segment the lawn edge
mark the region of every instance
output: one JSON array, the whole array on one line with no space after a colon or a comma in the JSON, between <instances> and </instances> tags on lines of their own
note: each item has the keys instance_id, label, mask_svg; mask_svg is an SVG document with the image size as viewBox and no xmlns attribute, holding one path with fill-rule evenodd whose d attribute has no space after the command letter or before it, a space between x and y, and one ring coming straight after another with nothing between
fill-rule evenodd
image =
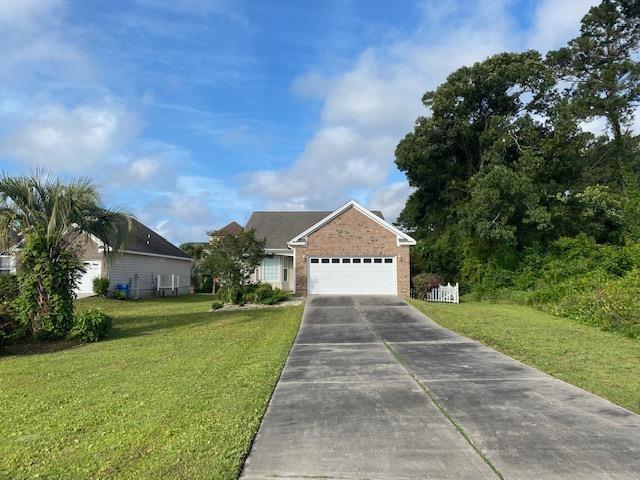
<instances>
[{"instance_id":1,"label":"lawn edge","mask_svg":"<svg viewBox=\"0 0 640 480\"><path fill-rule=\"evenodd\" d=\"M246 453L241 457L237 475L238 480L243 474L246 462L251 453L256 439L260 433L262 427L262 423L265 417L270 410L272 406L273 397L280 381L280 379L289 362L291 351L297 340L300 332L301 327L307 313L306 305L308 304L306 300L302 305L303 311L294 337L288 349L284 365L280 371L277 378L268 400L267 405L261 417L257 430L250 439L249 446ZM292 308L299 308L298 304Z\"/></svg>"},{"instance_id":2,"label":"lawn edge","mask_svg":"<svg viewBox=\"0 0 640 480\"><path fill-rule=\"evenodd\" d=\"M405 300L406 303L412 308L439 326L466 339L480 344L498 353L504 357L514 361L526 367L531 368L541 373L546 376L555 380L571 386L591 395L593 395L607 402L613 406L620 408L634 415L640 416L640 414L614 402L609 399L589 390L552 375L542 370L535 366L527 364L520 360L510 356L501 351L487 345L479 340L474 339L455 331L451 330L432 319L432 318L409 302ZM566 317L562 317L544 312L554 317L562 319ZM411 299L413 301L421 301L423 300ZM507 304L510 305L518 305L516 304ZM571 321L569 318L567 321Z\"/></svg>"}]
</instances>

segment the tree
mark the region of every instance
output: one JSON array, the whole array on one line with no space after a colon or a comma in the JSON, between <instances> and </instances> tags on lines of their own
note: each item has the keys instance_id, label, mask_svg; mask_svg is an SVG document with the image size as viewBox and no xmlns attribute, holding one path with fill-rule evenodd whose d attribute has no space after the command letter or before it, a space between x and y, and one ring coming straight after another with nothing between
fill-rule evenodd
<instances>
[{"instance_id":1,"label":"tree","mask_svg":"<svg viewBox=\"0 0 640 480\"><path fill-rule=\"evenodd\" d=\"M206 248L201 263L201 268L215 278L220 279L221 287L227 291L232 301L237 299L243 288L248 282L252 274L265 256L265 241L256 239L252 230L234 235L224 234L219 237Z\"/></svg>"},{"instance_id":2,"label":"tree","mask_svg":"<svg viewBox=\"0 0 640 480\"><path fill-rule=\"evenodd\" d=\"M95 235L107 245L106 251L116 249L122 244L129 222L122 222L121 213L105 208L95 187L89 179L82 179L64 182L38 172L29 176L0 176L0 240L5 247L15 242L17 238L22 238L19 279L20 293L16 302L16 309L19 320L32 335L57 337L65 335L73 325L73 308L74 290L82 266L77 257L75 249L76 241L82 236Z\"/></svg>"},{"instance_id":3,"label":"tree","mask_svg":"<svg viewBox=\"0 0 640 480\"><path fill-rule=\"evenodd\" d=\"M640 66L634 56L640 52L640 12L636 2L628 0L603 0L600 5L592 7L582 21L581 32L579 36L569 42L568 46L548 54L548 61L558 69L559 78L570 83L567 92L571 97L578 115L585 119L601 116L606 118L616 141L621 142L626 127L631 123L634 111L640 103Z\"/></svg>"},{"instance_id":4,"label":"tree","mask_svg":"<svg viewBox=\"0 0 640 480\"><path fill-rule=\"evenodd\" d=\"M195 292L204 293L210 293L213 287L211 276L202 268L202 260L207 252L206 251L207 243L191 242L180 244L181 249L186 252L192 257L191 268L191 279Z\"/></svg>"},{"instance_id":5,"label":"tree","mask_svg":"<svg viewBox=\"0 0 640 480\"><path fill-rule=\"evenodd\" d=\"M459 203L470 197L469 182L472 177L487 167L490 159L487 155L496 143L509 140L509 146L499 153L505 157L501 161L512 163L518 156L518 147L514 141L513 121L529 112L536 112L543 108L546 95L553 80L538 52L531 51L520 54L503 53L468 67L461 68L449 76L444 84L424 95L423 103L431 112L431 116L418 118L414 131L402 140L396 150L396 165L406 173L410 185L416 188L398 221L409 229L420 229L423 233L445 229L459 214Z\"/></svg>"}]
</instances>

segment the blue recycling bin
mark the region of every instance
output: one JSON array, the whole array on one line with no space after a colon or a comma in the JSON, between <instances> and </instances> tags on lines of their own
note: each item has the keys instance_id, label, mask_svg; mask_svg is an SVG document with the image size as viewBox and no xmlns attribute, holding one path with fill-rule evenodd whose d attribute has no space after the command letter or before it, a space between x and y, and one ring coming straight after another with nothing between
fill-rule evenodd
<instances>
[{"instance_id":1,"label":"blue recycling bin","mask_svg":"<svg viewBox=\"0 0 640 480\"><path fill-rule=\"evenodd\" d=\"M119 291L123 291L127 297L130 297L130 285L127 283L118 283L116 286L116 290Z\"/></svg>"}]
</instances>

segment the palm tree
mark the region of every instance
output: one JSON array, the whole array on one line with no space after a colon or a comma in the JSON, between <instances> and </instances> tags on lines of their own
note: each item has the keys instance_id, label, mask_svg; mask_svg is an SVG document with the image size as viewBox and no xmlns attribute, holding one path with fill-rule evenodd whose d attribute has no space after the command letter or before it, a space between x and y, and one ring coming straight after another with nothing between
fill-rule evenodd
<instances>
[{"instance_id":1,"label":"palm tree","mask_svg":"<svg viewBox=\"0 0 640 480\"><path fill-rule=\"evenodd\" d=\"M80 237L93 235L105 243L105 254L119 248L129 227L129 220L123 222L122 212L104 208L99 193L90 179L79 179L66 182L40 172L25 176L0 175L0 249L8 249L18 238L22 244L21 253L20 294L15 304L19 319L32 334L44 333L59 336L65 334L73 323L73 290L82 267L75 253L75 246Z\"/></svg>"}]
</instances>

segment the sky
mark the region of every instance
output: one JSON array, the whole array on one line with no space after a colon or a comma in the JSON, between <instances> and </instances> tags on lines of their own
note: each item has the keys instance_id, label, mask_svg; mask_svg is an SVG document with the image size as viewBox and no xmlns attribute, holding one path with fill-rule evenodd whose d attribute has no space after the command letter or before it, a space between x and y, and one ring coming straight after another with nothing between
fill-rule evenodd
<instances>
[{"instance_id":1,"label":"sky","mask_svg":"<svg viewBox=\"0 0 640 480\"><path fill-rule=\"evenodd\" d=\"M96 183L107 206L124 209L175 243L206 240L206 232L234 220L244 224L253 210L333 210L351 198L382 212L393 222L411 191L403 174L394 166L394 148L412 129L416 118L427 113L420 101L423 94L443 82L451 71L500 52L534 49L544 52L563 45L578 33L580 19L597 0L379 0L250 1L241 0L0 0L0 171L10 175L27 174L40 168L63 178L89 177Z\"/></svg>"}]
</instances>

